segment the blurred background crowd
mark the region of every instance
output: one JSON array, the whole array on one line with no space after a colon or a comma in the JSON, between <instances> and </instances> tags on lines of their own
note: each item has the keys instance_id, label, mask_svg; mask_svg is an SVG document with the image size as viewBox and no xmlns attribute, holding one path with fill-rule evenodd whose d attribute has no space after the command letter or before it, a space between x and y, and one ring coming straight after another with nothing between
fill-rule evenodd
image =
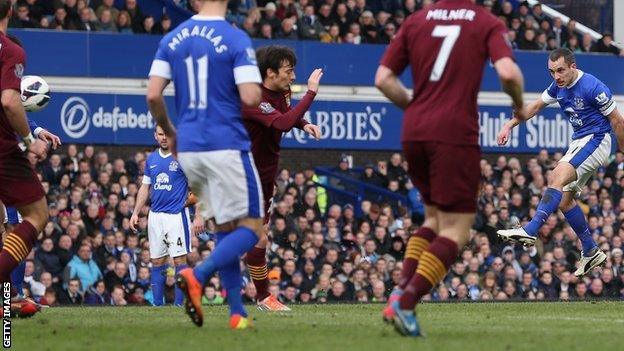
<instances>
[{"instance_id":1,"label":"blurred background crowd","mask_svg":"<svg viewBox=\"0 0 624 351\"><path fill-rule=\"evenodd\" d=\"M611 163L597 174L580 193L579 198L594 237L609 257L607 265L578 280L571 274L579 257L580 247L575 235L561 215L552 215L540 232L540 239L534 248L507 246L496 238L496 230L513 226L528 220L532 216L560 153L549 155L543 150L537 157L520 160L503 156L481 163L482 185L478 201L479 209L469 245L461 250L461 254L444 281L426 298L437 301L458 300L507 300L511 299L552 300L607 298L619 299L624 297L624 266L622 261L624 234L624 155L618 151ZM398 281L407 239L422 220L422 204L406 173L406 164L399 153L374 163L364 161L364 169L350 168L347 158L340 159L334 171L350 178L410 197L410 208L364 199L360 204L339 202L319 184L325 181L311 167L281 170L276 181L276 192L270 228L269 265L270 291L286 303L329 302L383 302ZM106 149L97 150L92 146L69 145L37 166L48 198L50 219L26 264L25 293L44 303L52 305L67 304L150 304L151 298L146 206L140 214L138 233L131 231L128 225L149 150L119 152L132 157L111 157ZM192 252L187 259L192 267L209 255L214 246L213 236L208 232L192 238ZM204 304L222 304L225 297L219 279L215 275L205 287ZM256 293L253 284L245 277L244 300L254 303ZM173 302L174 280L172 270L167 277L166 301Z\"/></svg>"},{"instance_id":2,"label":"blurred background crowd","mask_svg":"<svg viewBox=\"0 0 624 351\"><path fill-rule=\"evenodd\" d=\"M278 0L271 2L264 0L230 0L226 20L248 33L251 37L262 39L313 40L331 43L344 43L359 44L363 43L386 44L395 37L400 27L409 15L430 4L434 0ZM142 12L137 0L15 0L15 14L9 27L108 32L112 33L165 34L172 29L172 20L166 14L157 20L151 15ZM576 28L577 22L573 20L564 25L561 18L549 18L538 4L531 8L527 1L476 0L504 21L509 29L509 39L514 49L544 51L565 46L573 51L611 53L622 56L624 51L613 45L613 35L606 30L601 40L596 41L588 34L581 35ZM193 13L198 11L201 0L172 0L179 6ZM590 5L587 12L593 12L601 4Z\"/></svg>"}]
</instances>

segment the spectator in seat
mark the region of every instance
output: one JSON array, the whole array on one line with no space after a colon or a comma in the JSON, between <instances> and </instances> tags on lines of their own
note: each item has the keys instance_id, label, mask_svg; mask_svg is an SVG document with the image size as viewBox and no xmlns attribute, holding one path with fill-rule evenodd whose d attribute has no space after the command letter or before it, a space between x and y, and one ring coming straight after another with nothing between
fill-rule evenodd
<instances>
[{"instance_id":1,"label":"spectator in seat","mask_svg":"<svg viewBox=\"0 0 624 351\"><path fill-rule=\"evenodd\" d=\"M29 7L27 3L20 3L17 7L16 13L11 18L9 23L9 27L16 28L36 28L39 26L37 21L30 15L30 11Z\"/></svg>"},{"instance_id":2,"label":"spectator in seat","mask_svg":"<svg viewBox=\"0 0 624 351\"><path fill-rule=\"evenodd\" d=\"M126 11L120 11L118 16L117 17L117 22L114 23L117 25L117 30L121 33L131 34L133 33L132 28L132 19L130 18L130 14Z\"/></svg>"},{"instance_id":3,"label":"spectator in seat","mask_svg":"<svg viewBox=\"0 0 624 351\"><path fill-rule=\"evenodd\" d=\"M349 12L347 7L345 3L340 3L336 5L336 9L335 22L339 27L341 37L345 35L349 30L350 25L355 22L353 15Z\"/></svg>"},{"instance_id":4,"label":"spectator in seat","mask_svg":"<svg viewBox=\"0 0 624 351\"><path fill-rule=\"evenodd\" d=\"M84 299L84 303L88 305L109 305L111 301L111 297L106 290L105 286L104 281L100 279L93 284L87 291Z\"/></svg>"},{"instance_id":5,"label":"spectator in seat","mask_svg":"<svg viewBox=\"0 0 624 351\"><path fill-rule=\"evenodd\" d=\"M524 35L522 39L519 43L518 48L522 50L540 50L538 43L535 41L536 33L535 35L535 30L531 29L526 29L524 33Z\"/></svg>"},{"instance_id":6,"label":"spectator in seat","mask_svg":"<svg viewBox=\"0 0 624 351\"><path fill-rule=\"evenodd\" d=\"M95 12L97 18L101 18L101 13L105 10L109 10L113 21L116 21L118 16L120 12L114 5L114 0L103 0L101 5L97 7L96 11Z\"/></svg>"},{"instance_id":7,"label":"spectator in seat","mask_svg":"<svg viewBox=\"0 0 624 351\"><path fill-rule=\"evenodd\" d=\"M592 48L592 52L611 53L617 55L623 56L624 52L613 45L613 38L612 34L608 32L603 34L603 37L599 41L594 44Z\"/></svg>"},{"instance_id":8,"label":"spectator in seat","mask_svg":"<svg viewBox=\"0 0 624 351\"><path fill-rule=\"evenodd\" d=\"M126 293L122 285L116 285L112 288L111 299L111 305L118 306L124 306L128 304L127 300L126 299Z\"/></svg>"},{"instance_id":9,"label":"spectator in seat","mask_svg":"<svg viewBox=\"0 0 624 351\"><path fill-rule=\"evenodd\" d=\"M300 19L298 25L299 37L304 40L319 40L321 34L325 32L324 28L315 14L314 7L313 5L307 5L304 9L304 14Z\"/></svg>"},{"instance_id":10,"label":"spectator in seat","mask_svg":"<svg viewBox=\"0 0 624 351\"><path fill-rule=\"evenodd\" d=\"M267 23L265 23L261 25L260 30L258 37L260 39L270 40L273 39L273 30L271 24Z\"/></svg>"},{"instance_id":11,"label":"spectator in seat","mask_svg":"<svg viewBox=\"0 0 624 351\"><path fill-rule=\"evenodd\" d=\"M298 17L297 10L292 0L280 0L276 10L275 15L278 18L283 21L284 19L288 18L292 18L296 19Z\"/></svg>"},{"instance_id":12,"label":"spectator in seat","mask_svg":"<svg viewBox=\"0 0 624 351\"><path fill-rule=\"evenodd\" d=\"M298 38L297 33L294 27L295 21L291 18L284 18L286 19L282 20L280 31L276 34L276 38L278 39L297 40Z\"/></svg>"},{"instance_id":13,"label":"spectator in seat","mask_svg":"<svg viewBox=\"0 0 624 351\"><path fill-rule=\"evenodd\" d=\"M134 32L136 33L141 31L143 24L143 19L144 17L139 8L136 0L126 0L124 9L128 12L131 18L132 27Z\"/></svg>"},{"instance_id":14,"label":"spectator in seat","mask_svg":"<svg viewBox=\"0 0 624 351\"><path fill-rule=\"evenodd\" d=\"M98 23L97 28L98 31L115 33L118 32L117 28L111 14L110 10L104 9L100 14Z\"/></svg>"},{"instance_id":15,"label":"spectator in seat","mask_svg":"<svg viewBox=\"0 0 624 351\"><path fill-rule=\"evenodd\" d=\"M90 31L96 31L97 25L95 14L94 14L92 9L88 7L85 7L80 10L80 23L78 29L80 30L92 32Z\"/></svg>"},{"instance_id":16,"label":"spectator in seat","mask_svg":"<svg viewBox=\"0 0 624 351\"><path fill-rule=\"evenodd\" d=\"M375 20L371 11L364 11L360 17L359 21L363 35L363 43L378 43L378 33L376 25Z\"/></svg>"},{"instance_id":17,"label":"spectator in seat","mask_svg":"<svg viewBox=\"0 0 624 351\"><path fill-rule=\"evenodd\" d=\"M64 268L61 264L60 258L54 251L54 246L53 242L51 238L45 238L40 247L36 250L35 254L35 258L39 264L41 264L44 270L56 277L60 276Z\"/></svg>"},{"instance_id":18,"label":"spectator in seat","mask_svg":"<svg viewBox=\"0 0 624 351\"><path fill-rule=\"evenodd\" d=\"M83 297L80 292L81 288L79 279L69 279L68 286L59 297L59 304L64 305L81 305L83 301Z\"/></svg>"},{"instance_id":19,"label":"spectator in seat","mask_svg":"<svg viewBox=\"0 0 624 351\"><path fill-rule=\"evenodd\" d=\"M66 268L64 281L76 278L80 280L81 285L83 288L90 287L93 283L102 278L102 274L96 263L91 257L91 247L88 245L81 245L78 251L77 255L75 255Z\"/></svg>"},{"instance_id":20,"label":"spectator in seat","mask_svg":"<svg viewBox=\"0 0 624 351\"><path fill-rule=\"evenodd\" d=\"M105 284L108 290L113 294L113 289L117 286L123 286L129 281L128 276L128 269L125 263L121 262L116 262L114 265L114 270L108 272L104 277Z\"/></svg>"},{"instance_id":21,"label":"spectator in seat","mask_svg":"<svg viewBox=\"0 0 624 351\"><path fill-rule=\"evenodd\" d=\"M261 29L263 24L270 24L272 32L278 31L281 25L281 19L276 16L276 10L277 8L274 2L268 2L264 8L264 13L261 20L260 19L260 23Z\"/></svg>"},{"instance_id":22,"label":"spectator in seat","mask_svg":"<svg viewBox=\"0 0 624 351\"><path fill-rule=\"evenodd\" d=\"M589 33L585 33L582 37L582 41L580 46L580 50L583 52L591 52L594 47L593 39Z\"/></svg>"},{"instance_id":23,"label":"spectator in seat","mask_svg":"<svg viewBox=\"0 0 624 351\"><path fill-rule=\"evenodd\" d=\"M329 31L330 27L335 21L334 17L332 13L332 9L330 5L326 4L322 4L318 11L318 19L320 23L321 23L327 33Z\"/></svg>"}]
</instances>

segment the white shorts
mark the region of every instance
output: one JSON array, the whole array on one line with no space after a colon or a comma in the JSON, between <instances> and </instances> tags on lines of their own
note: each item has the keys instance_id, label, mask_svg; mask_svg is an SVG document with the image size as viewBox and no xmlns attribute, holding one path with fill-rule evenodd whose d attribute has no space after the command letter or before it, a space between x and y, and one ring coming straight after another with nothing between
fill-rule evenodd
<instances>
[{"instance_id":1,"label":"white shorts","mask_svg":"<svg viewBox=\"0 0 624 351\"><path fill-rule=\"evenodd\" d=\"M262 218L264 214L264 204L261 183L251 153L238 150L219 150L217 151L193 152L182 152L178 153L178 159L187 177L192 190L198 197L202 214L206 219L214 217L217 224L223 224L237 219L248 218Z\"/></svg>"},{"instance_id":2,"label":"white shorts","mask_svg":"<svg viewBox=\"0 0 624 351\"><path fill-rule=\"evenodd\" d=\"M191 231L191 224L189 211L187 207L180 213L175 214L160 212L149 212L148 221L148 234L150 257L153 259L161 258L166 256L177 257L185 255L190 252L191 239L190 235Z\"/></svg>"},{"instance_id":3,"label":"white shorts","mask_svg":"<svg viewBox=\"0 0 624 351\"><path fill-rule=\"evenodd\" d=\"M559 162L568 162L575 168L577 176L576 180L564 186L563 191L572 192L579 192L589 179L597 170L598 168L607 164L611 151L611 137L609 133L603 134L595 134L589 135L571 142L566 153Z\"/></svg>"}]
</instances>

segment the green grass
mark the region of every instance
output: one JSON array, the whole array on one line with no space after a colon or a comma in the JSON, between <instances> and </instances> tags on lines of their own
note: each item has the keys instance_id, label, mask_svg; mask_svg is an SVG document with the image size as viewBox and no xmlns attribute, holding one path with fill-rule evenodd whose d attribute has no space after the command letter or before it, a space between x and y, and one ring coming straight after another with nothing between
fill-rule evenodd
<instances>
[{"instance_id":1,"label":"green grass","mask_svg":"<svg viewBox=\"0 0 624 351\"><path fill-rule=\"evenodd\" d=\"M112 308L50 308L30 319L12 319L12 348L20 350L216 350L272 351L277 350L377 350L483 350L624 350L624 302L578 302L574 303L500 303L458 304L424 304L419 307L419 319L427 337L414 339L399 336L392 327L382 323L380 316L381 305L320 305L294 306L291 314L272 314L251 310L255 323L254 330L232 331L227 328L227 311L224 306L205 308L206 319L202 328L195 327L181 309L171 307L159 308L140 307Z\"/></svg>"}]
</instances>

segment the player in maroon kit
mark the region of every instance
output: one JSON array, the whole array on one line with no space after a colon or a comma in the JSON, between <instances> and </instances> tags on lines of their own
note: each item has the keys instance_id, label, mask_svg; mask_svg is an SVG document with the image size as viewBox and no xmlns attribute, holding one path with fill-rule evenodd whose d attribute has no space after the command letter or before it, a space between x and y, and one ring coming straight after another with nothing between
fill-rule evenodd
<instances>
[{"instance_id":1,"label":"player in maroon kit","mask_svg":"<svg viewBox=\"0 0 624 351\"><path fill-rule=\"evenodd\" d=\"M38 161L46 157L47 145L43 140L35 140L29 128L20 96L20 85L25 65L25 54L22 48L9 39L6 35L9 19L11 15L11 0L0 0L0 101L2 105L0 112L0 201L8 206L16 207L23 218L23 222L15 227L6 237L0 256L0 281L4 293L10 286L10 273L28 254L32 248L39 232L43 230L48 218L47 204L41 183L27 157L27 153L31 153ZM10 296L15 296L13 290Z\"/></svg>"},{"instance_id":2,"label":"player in maroon kit","mask_svg":"<svg viewBox=\"0 0 624 351\"><path fill-rule=\"evenodd\" d=\"M492 61L501 81L503 89L512 99L514 112L521 117L527 115L523 102L523 76L513 59L512 51L506 36L507 29L501 21L470 0L442 0L412 15L406 20L397 36L386 50L376 74L375 83L379 90L396 105L405 111L401 138L403 150L409 165L409 174L413 183L419 190L425 203L425 223L409 240L399 289L394 291L389 304L384 311L384 318L393 320L398 331L404 335L421 336L414 310L417 302L442 280L457 256L458 250L466 244L469 238L469 231L475 216L480 173L479 129L477 107L477 96L487 58ZM413 97L409 94L398 78L409 63L411 69L413 84Z\"/></svg>"},{"instance_id":3,"label":"player in maroon kit","mask_svg":"<svg viewBox=\"0 0 624 351\"><path fill-rule=\"evenodd\" d=\"M296 64L296 57L292 49L284 46L271 45L257 50L257 59L263 82L262 87L262 101L257 108L243 108L243 115L244 121L252 143L252 154L260 177L265 203L265 225L269 220L269 212L273 195L279 160L281 135L295 127L303 130L318 140L321 136L318 126L310 123L302 117L309 108L318 90L320 80L323 74L321 69L314 70L308 80L308 90L298 104L292 109L290 105L291 93L290 86L295 78L294 68ZM258 306L261 310L274 311L290 311L288 307L279 302L276 297L268 293L268 271L266 259L266 251L267 239L265 235L252 250L247 253L245 259L258 294Z\"/></svg>"}]
</instances>

